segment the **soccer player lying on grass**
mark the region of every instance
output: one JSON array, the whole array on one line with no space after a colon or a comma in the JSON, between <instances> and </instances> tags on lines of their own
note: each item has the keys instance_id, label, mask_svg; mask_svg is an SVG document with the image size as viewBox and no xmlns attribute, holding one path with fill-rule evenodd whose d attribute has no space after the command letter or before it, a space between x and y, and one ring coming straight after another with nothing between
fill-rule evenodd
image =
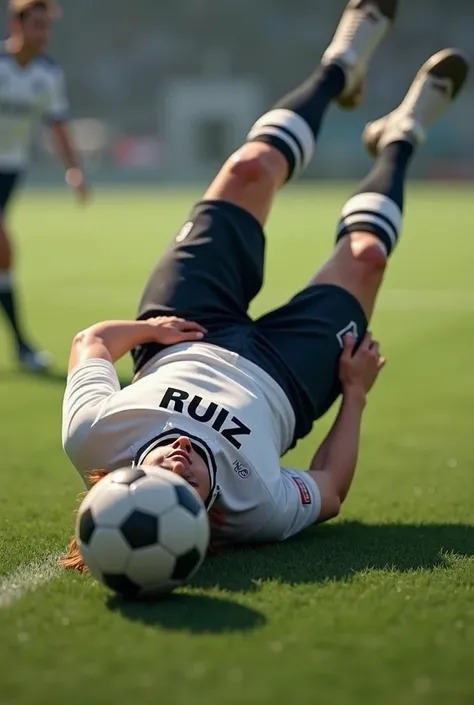
<instances>
[{"instance_id":1,"label":"soccer player lying on grass","mask_svg":"<svg viewBox=\"0 0 474 705\"><path fill-rule=\"evenodd\" d=\"M155 269L145 289L137 322L102 322L77 335L73 343L63 413L63 439L66 452L87 483L98 480L102 474L89 475L96 467L108 472L131 464L162 467L183 476L197 491L208 509L215 543L283 541L312 524L336 517L350 488L356 466L361 420L367 395L384 364L378 345L366 331L389 257L397 245L402 223L404 183L408 166L428 127L449 107L466 79L469 65L461 52L448 49L431 58L421 69L401 106L389 115L367 126L363 140L376 159L373 169L344 207L338 224L335 253L304 289L285 305L254 321L248 315L249 304L262 287L265 243L263 228L278 188L302 171L311 159L324 114L332 101L354 108L360 100L368 60L393 23L397 0L361 0L350 3L317 72L254 125L244 146L231 156ZM313 422L325 414L342 392L342 402L335 424L305 472L281 467L280 456L311 431ZM122 390L113 364L132 350L136 376L132 385ZM64 566L84 568L74 543Z\"/></svg>"}]
</instances>

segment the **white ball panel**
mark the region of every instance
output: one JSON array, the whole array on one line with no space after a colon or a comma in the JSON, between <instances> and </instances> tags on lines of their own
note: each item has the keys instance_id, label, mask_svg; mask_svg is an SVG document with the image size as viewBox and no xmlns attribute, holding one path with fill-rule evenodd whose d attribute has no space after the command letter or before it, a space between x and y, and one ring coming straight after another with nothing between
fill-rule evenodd
<instances>
[{"instance_id":1,"label":"white ball panel","mask_svg":"<svg viewBox=\"0 0 474 705\"><path fill-rule=\"evenodd\" d=\"M108 483L102 492L93 498L93 502L90 506L96 525L102 527L109 526L114 527L121 524L129 515L133 509L133 504L131 500L128 486L115 483Z\"/></svg>"},{"instance_id":2,"label":"white ball panel","mask_svg":"<svg viewBox=\"0 0 474 705\"><path fill-rule=\"evenodd\" d=\"M128 562L131 552L130 548L118 529L106 528L97 527L93 535L89 546L88 553L91 557L93 563L100 569L102 573L117 573L124 572Z\"/></svg>"},{"instance_id":3,"label":"white ball panel","mask_svg":"<svg viewBox=\"0 0 474 705\"><path fill-rule=\"evenodd\" d=\"M90 507L93 502L103 493L108 491L111 485L110 474L108 474L97 483L88 491L83 500L81 506L81 511L86 509Z\"/></svg>"},{"instance_id":4,"label":"white ball panel","mask_svg":"<svg viewBox=\"0 0 474 705\"><path fill-rule=\"evenodd\" d=\"M157 473L150 474L147 477L134 485L130 489L130 497L134 507L156 516L168 510L176 504L176 495L173 487L167 479L163 478Z\"/></svg>"},{"instance_id":5,"label":"white ball panel","mask_svg":"<svg viewBox=\"0 0 474 705\"><path fill-rule=\"evenodd\" d=\"M133 581L142 587L147 587L160 585L164 587L168 584L174 568L175 562L175 558L157 543L155 546L133 551L126 572L127 576Z\"/></svg>"},{"instance_id":6,"label":"white ball panel","mask_svg":"<svg viewBox=\"0 0 474 705\"><path fill-rule=\"evenodd\" d=\"M178 505L160 517L159 532L160 543L174 555L178 557L195 547L196 543L196 531L197 525L196 518L183 508Z\"/></svg>"},{"instance_id":7,"label":"white ball panel","mask_svg":"<svg viewBox=\"0 0 474 705\"><path fill-rule=\"evenodd\" d=\"M80 551L89 570L92 576L96 578L97 580L102 581L102 572L100 566L92 553L88 547L83 545L84 544L79 544Z\"/></svg>"}]
</instances>

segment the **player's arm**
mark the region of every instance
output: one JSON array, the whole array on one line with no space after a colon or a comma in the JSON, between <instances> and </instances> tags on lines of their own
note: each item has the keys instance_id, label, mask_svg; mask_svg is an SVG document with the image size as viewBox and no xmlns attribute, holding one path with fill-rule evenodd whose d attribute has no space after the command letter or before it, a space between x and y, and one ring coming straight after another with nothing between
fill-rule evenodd
<instances>
[{"instance_id":1,"label":"player's arm","mask_svg":"<svg viewBox=\"0 0 474 705\"><path fill-rule=\"evenodd\" d=\"M54 76L51 85L49 104L45 118L50 129L52 141L56 151L65 165L66 171L66 180L69 186L75 189L81 199L85 201L88 196L88 190L83 171L80 165L69 124L69 106L64 75L60 67L56 67Z\"/></svg>"},{"instance_id":2,"label":"player's arm","mask_svg":"<svg viewBox=\"0 0 474 705\"><path fill-rule=\"evenodd\" d=\"M101 418L102 410L112 396L120 392L120 383L113 364L137 345L153 342L166 345L202 339L206 331L199 324L172 317L161 317L142 321L108 321L99 323L76 335L71 348L67 383L63 403L62 437L64 449L75 467L82 473L98 467L118 467L128 454L130 432L136 429L128 427L125 419L122 423L122 431L118 434L115 420L111 440L107 434L107 421Z\"/></svg>"},{"instance_id":3,"label":"player's arm","mask_svg":"<svg viewBox=\"0 0 474 705\"><path fill-rule=\"evenodd\" d=\"M137 346L149 343L156 343L164 345L171 345L184 342L190 342L203 339L206 330L197 323L174 317L158 317L142 321L105 321L92 326L76 335L72 343L69 362L69 371L88 360L95 359L101 359L113 364Z\"/></svg>"},{"instance_id":4,"label":"player's arm","mask_svg":"<svg viewBox=\"0 0 474 705\"><path fill-rule=\"evenodd\" d=\"M75 189L84 201L88 195L88 191L84 174L82 169L79 164L79 160L76 151L68 122L63 119L51 119L49 124L53 143L56 151L65 165L66 173L66 182L70 187Z\"/></svg>"},{"instance_id":5,"label":"player's arm","mask_svg":"<svg viewBox=\"0 0 474 705\"><path fill-rule=\"evenodd\" d=\"M336 516L349 491L354 475L358 458L361 426L363 413L366 405L366 397L376 380L386 361L380 357L379 346L368 333L359 348L355 353L355 339L351 336L346 337L340 364L340 375L343 391L341 406L337 417L329 433L312 460L309 470L309 475L317 483L321 496L321 508L318 521L323 522Z\"/></svg>"}]
</instances>

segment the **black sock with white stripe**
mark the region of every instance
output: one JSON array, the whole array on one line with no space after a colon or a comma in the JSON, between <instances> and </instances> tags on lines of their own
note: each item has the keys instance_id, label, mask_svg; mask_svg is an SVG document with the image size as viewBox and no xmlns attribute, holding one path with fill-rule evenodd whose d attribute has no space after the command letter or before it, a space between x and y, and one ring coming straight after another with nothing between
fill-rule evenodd
<instances>
[{"instance_id":1,"label":"black sock with white stripe","mask_svg":"<svg viewBox=\"0 0 474 705\"><path fill-rule=\"evenodd\" d=\"M402 224L404 200L404 185L408 167L414 151L413 145L406 141L398 141L387 145L379 155L373 169L365 180L361 184L357 192L347 203L343 209L336 241L353 232L368 232L377 236L381 242L388 256L392 253L398 241Z\"/></svg>"},{"instance_id":2,"label":"black sock with white stripe","mask_svg":"<svg viewBox=\"0 0 474 705\"><path fill-rule=\"evenodd\" d=\"M271 145L284 156L288 163L288 180L302 172L308 165L311 160L324 115L332 100L343 91L345 83L345 76L342 68L335 64L320 67L305 83L278 102L275 108L260 118L250 131L247 140L263 142Z\"/></svg>"}]
</instances>

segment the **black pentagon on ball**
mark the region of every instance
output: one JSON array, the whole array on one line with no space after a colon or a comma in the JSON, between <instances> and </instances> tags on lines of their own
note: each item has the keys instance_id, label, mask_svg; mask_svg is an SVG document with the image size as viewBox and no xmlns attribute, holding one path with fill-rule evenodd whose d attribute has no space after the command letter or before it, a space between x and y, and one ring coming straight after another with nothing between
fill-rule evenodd
<instances>
[{"instance_id":1,"label":"black pentagon on ball","mask_svg":"<svg viewBox=\"0 0 474 705\"><path fill-rule=\"evenodd\" d=\"M194 548L181 556L177 559L171 579L182 581L187 579L195 569L201 560L201 555L198 550Z\"/></svg>"},{"instance_id":2,"label":"black pentagon on ball","mask_svg":"<svg viewBox=\"0 0 474 705\"><path fill-rule=\"evenodd\" d=\"M122 524L119 529L131 548L136 549L149 547L155 545L158 540L158 517L152 515L140 510L134 510Z\"/></svg>"},{"instance_id":3,"label":"black pentagon on ball","mask_svg":"<svg viewBox=\"0 0 474 705\"><path fill-rule=\"evenodd\" d=\"M184 485L175 485L175 490L177 496L178 504L188 510L192 515L197 516L202 510L202 505L193 490Z\"/></svg>"},{"instance_id":4,"label":"black pentagon on ball","mask_svg":"<svg viewBox=\"0 0 474 705\"><path fill-rule=\"evenodd\" d=\"M91 539L95 529L95 522L90 507L84 511L80 517L78 531L79 539L84 545L88 545Z\"/></svg>"},{"instance_id":5,"label":"black pentagon on ball","mask_svg":"<svg viewBox=\"0 0 474 705\"><path fill-rule=\"evenodd\" d=\"M146 477L146 474L144 470L137 468L128 468L115 471L111 474L111 481L118 484L122 484L130 486L135 482L142 478Z\"/></svg>"},{"instance_id":6,"label":"black pentagon on ball","mask_svg":"<svg viewBox=\"0 0 474 705\"><path fill-rule=\"evenodd\" d=\"M140 586L135 583L125 575L121 574L103 574L103 580L107 587L127 599L135 599L139 597L141 590Z\"/></svg>"}]
</instances>

